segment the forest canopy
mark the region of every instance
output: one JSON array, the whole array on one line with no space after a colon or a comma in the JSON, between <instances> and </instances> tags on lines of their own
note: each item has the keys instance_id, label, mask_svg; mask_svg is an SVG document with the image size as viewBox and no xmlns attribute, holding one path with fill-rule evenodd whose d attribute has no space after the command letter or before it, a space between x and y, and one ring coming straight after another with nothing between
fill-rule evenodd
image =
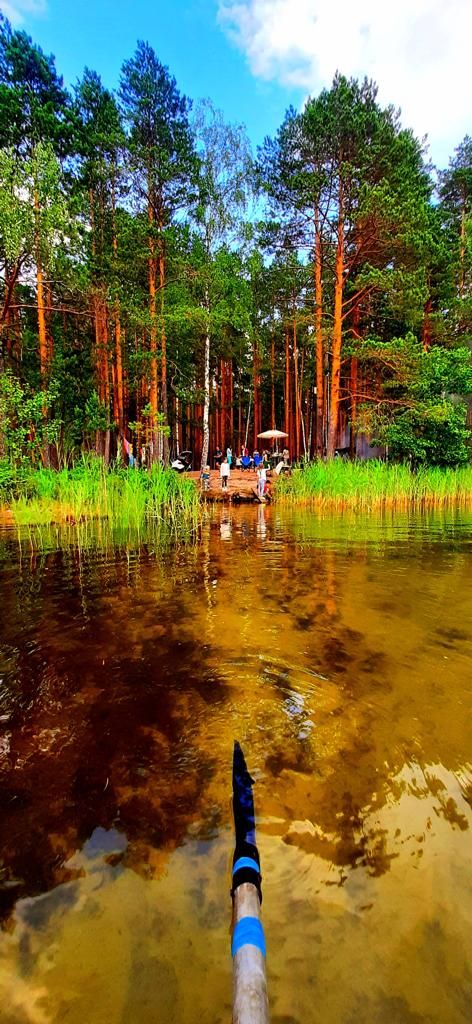
<instances>
[{"instance_id":1,"label":"forest canopy","mask_svg":"<svg viewBox=\"0 0 472 1024\"><path fill-rule=\"evenodd\" d=\"M287 432L292 459L330 457L340 451L361 457L379 451L412 464L457 465L469 460L472 316L472 140L467 136L452 154L447 169L432 168L421 145L393 108L381 108L374 83L336 76L330 88L308 99L302 111L288 110L279 131L253 155L244 126L228 124L210 100L192 103L148 42L138 42L134 54L124 60L116 92L105 88L97 71L87 68L72 90L66 88L54 59L0 15L0 459L17 467L25 462L58 466L71 463L82 450L93 450L108 463L130 445L149 460L166 462L180 450L191 450L197 467L218 447L258 447L257 434L274 426Z\"/></svg>"}]
</instances>

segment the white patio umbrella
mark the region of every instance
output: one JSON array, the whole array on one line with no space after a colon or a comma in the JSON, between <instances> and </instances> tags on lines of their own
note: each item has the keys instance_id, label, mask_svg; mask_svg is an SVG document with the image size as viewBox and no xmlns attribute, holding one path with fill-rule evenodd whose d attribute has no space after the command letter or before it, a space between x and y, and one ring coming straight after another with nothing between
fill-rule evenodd
<instances>
[{"instance_id":1,"label":"white patio umbrella","mask_svg":"<svg viewBox=\"0 0 472 1024\"><path fill-rule=\"evenodd\" d=\"M258 438L270 440L274 440L288 437L289 435L281 430L273 429L262 432L258 434Z\"/></svg>"}]
</instances>

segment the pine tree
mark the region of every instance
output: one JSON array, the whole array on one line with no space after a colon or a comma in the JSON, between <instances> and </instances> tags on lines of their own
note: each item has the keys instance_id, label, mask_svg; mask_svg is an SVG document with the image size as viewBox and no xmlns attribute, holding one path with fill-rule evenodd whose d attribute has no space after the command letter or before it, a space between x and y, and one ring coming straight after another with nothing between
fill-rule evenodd
<instances>
[{"instance_id":1,"label":"pine tree","mask_svg":"<svg viewBox=\"0 0 472 1024\"><path fill-rule=\"evenodd\" d=\"M117 104L111 93L103 87L99 76L86 68L82 81L76 87L76 109L78 117L78 147L81 158L79 182L87 197L89 210L89 231L86 236L89 244L90 282L95 331L95 350L98 399L104 410L106 426L104 444L104 456L108 462L110 443L109 425L111 412L110 401L112 396L114 420L119 430L123 432L124 420L123 360L116 260L118 244L116 220L117 193L124 136ZM110 326L111 318L113 322L114 342L114 359L111 361ZM97 432L97 452L103 448Z\"/></svg>"},{"instance_id":2,"label":"pine tree","mask_svg":"<svg viewBox=\"0 0 472 1024\"><path fill-rule=\"evenodd\" d=\"M0 22L0 145L14 150L19 160L25 161L25 165L36 166L40 175L45 151L62 158L69 153L72 145L74 124L69 95L64 88L62 79L57 73L53 56L45 55L26 33L14 30L2 15ZM43 386L46 386L52 359L52 338L49 330L47 313L52 304L50 283L45 277L45 254L47 246L42 230L44 212L41 208L41 190L39 180L33 191L35 234L34 248L35 252L37 306L40 366Z\"/></svg>"},{"instance_id":3,"label":"pine tree","mask_svg":"<svg viewBox=\"0 0 472 1024\"><path fill-rule=\"evenodd\" d=\"M144 205L147 216L147 250L149 307L150 371L150 404L153 421L153 458L158 457L160 441L165 461L167 457L167 440L157 429L159 379L157 338L160 333L160 363L161 409L163 417L167 423L167 360L165 322L165 291L167 280L166 255L166 234L176 215L188 209L194 195L194 183L198 165L189 123L190 101L179 93L175 79L157 57L151 46L145 42L139 42L134 56L123 64L119 94L122 111L128 131L129 164L133 177L134 193L140 208Z\"/></svg>"}]
</instances>

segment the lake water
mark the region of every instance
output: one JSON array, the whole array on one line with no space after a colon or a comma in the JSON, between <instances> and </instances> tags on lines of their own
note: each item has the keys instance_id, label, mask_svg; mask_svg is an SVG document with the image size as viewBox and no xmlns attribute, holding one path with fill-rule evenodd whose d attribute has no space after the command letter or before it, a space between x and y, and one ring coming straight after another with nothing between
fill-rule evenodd
<instances>
[{"instance_id":1,"label":"lake water","mask_svg":"<svg viewBox=\"0 0 472 1024\"><path fill-rule=\"evenodd\" d=\"M3 1024L215 1024L231 1019L230 868L233 844L230 796L233 738L240 739L254 779L259 844L262 863L269 994L273 1024L461 1024L472 1019L472 897L471 874L472 514L336 517L258 507L219 513L205 524L199 537L160 547L155 536L112 537L103 529L0 536L0 1019Z\"/></svg>"}]
</instances>

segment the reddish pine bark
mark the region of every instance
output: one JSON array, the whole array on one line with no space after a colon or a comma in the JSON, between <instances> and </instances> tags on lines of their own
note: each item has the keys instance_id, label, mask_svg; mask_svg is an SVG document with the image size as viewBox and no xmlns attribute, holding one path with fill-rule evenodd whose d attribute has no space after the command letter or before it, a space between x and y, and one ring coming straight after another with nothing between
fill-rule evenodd
<instances>
[{"instance_id":1,"label":"reddish pine bark","mask_svg":"<svg viewBox=\"0 0 472 1024\"><path fill-rule=\"evenodd\" d=\"M254 448L257 449L259 444L258 434L261 432L261 403L260 386L261 382L260 371L260 359L257 344L254 342L253 351L253 382L254 404Z\"/></svg>"},{"instance_id":2,"label":"reddish pine bark","mask_svg":"<svg viewBox=\"0 0 472 1024\"><path fill-rule=\"evenodd\" d=\"M291 427L290 418L291 391L290 384L290 359L289 336L288 328L285 331L285 377L284 400L284 430L289 436ZM293 445L293 437L291 440Z\"/></svg>"},{"instance_id":3,"label":"reddish pine bark","mask_svg":"<svg viewBox=\"0 0 472 1024\"><path fill-rule=\"evenodd\" d=\"M315 212L315 262L314 266L315 280L315 335L316 357L316 451L318 455L323 454L324 444L324 353L322 323L322 302L323 298L322 285L322 261L321 236L318 207Z\"/></svg>"},{"instance_id":4,"label":"reddish pine bark","mask_svg":"<svg viewBox=\"0 0 472 1024\"><path fill-rule=\"evenodd\" d=\"M240 452L243 442L243 411L242 407L241 386L241 370L239 367L238 394L238 449Z\"/></svg>"},{"instance_id":5,"label":"reddish pine bark","mask_svg":"<svg viewBox=\"0 0 472 1024\"><path fill-rule=\"evenodd\" d=\"M294 374L295 413L295 450L296 458L298 459L300 455L300 417L301 419L299 396L298 352L297 333L297 326L295 318L293 324L293 352Z\"/></svg>"},{"instance_id":6,"label":"reddish pine bark","mask_svg":"<svg viewBox=\"0 0 472 1024\"><path fill-rule=\"evenodd\" d=\"M271 428L276 430L275 413L275 335L272 333L271 342Z\"/></svg>"},{"instance_id":7,"label":"reddish pine bark","mask_svg":"<svg viewBox=\"0 0 472 1024\"><path fill-rule=\"evenodd\" d=\"M36 270L37 302L40 371L42 386L45 387L47 381L48 365L48 351L47 332L45 312L45 289L41 250L41 242L39 222L39 217L40 213L38 192L35 189L34 196L34 205L36 226L35 230Z\"/></svg>"},{"instance_id":8,"label":"reddish pine bark","mask_svg":"<svg viewBox=\"0 0 472 1024\"><path fill-rule=\"evenodd\" d=\"M51 369L54 356L54 341L51 329L50 316L48 317L45 310L46 330L47 356L47 371L49 376ZM52 288L50 282L45 285L46 301L46 307L50 312L53 307L53 299Z\"/></svg>"},{"instance_id":9,"label":"reddish pine bark","mask_svg":"<svg viewBox=\"0 0 472 1024\"><path fill-rule=\"evenodd\" d=\"M110 381L108 323L107 308L104 296L96 291L94 299L95 355L97 391L100 402L105 406L108 417L110 402ZM103 455L107 463L109 459L110 433L108 428L103 432L97 430L95 445L97 454Z\"/></svg>"},{"instance_id":10,"label":"reddish pine bark","mask_svg":"<svg viewBox=\"0 0 472 1024\"><path fill-rule=\"evenodd\" d=\"M465 190L463 190L462 197L461 222L460 235L460 273L459 290L460 298L464 298L465 284L465 261L466 239L466 206L467 198Z\"/></svg>"},{"instance_id":11,"label":"reddish pine bark","mask_svg":"<svg viewBox=\"0 0 472 1024\"><path fill-rule=\"evenodd\" d=\"M176 437L177 447L178 451L184 450L183 447L183 434L182 425L181 404L177 396L175 398L175 410L176 432Z\"/></svg>"},{"instance_id":12,"label":"reddish pine bark","mask_svg":"<svg viewBox=\"0 0 472 1024\"><path fill-rule=\"evenodd\" d=\"M114 418L118 425L119 433L122 434L124 430L124 404L122 344L122 337L120 315L120 305L117 298L114 304L114 320L115 354L114 365L115 368L113 390ZM115 171L113 171L112 182L112 225L113 237L112 241L114 261L116 262L118 251L118 245L116 225L115 177Z\"/></svg>"},{"instance_id":13,"label":"reddish pine bark","mask_svg":"<svg viewBox=\"0 0 472 1024\"><path fill-rule=\"evenodd\" d=\"M433 306L433 301L431 295L429 295L425 304L423 314L422 332L421 337L422 341L422 345L424 352L428 352L430 350L432 341L432 322L431 317Z\"/></svg>"},{"instance_id":14,"label":"reddish pine bark","mask_svg":"<svg viewBox=\"0 0 472 1024\"><path fill-rule=\"evenodd\" d=\"M151 461L155 461L159 458L157 421L158 407L158 366L157 359L156 288L157 263L155 252L155 241L152 233L154 222L154 212L151 202L148 202L148 220L150 231L148 241L149 254L148 259L148 283L150 327L150 352L151 356L150 367L150 388L149 397L151 417L151 436L152 448Z\"/></svg>"},{"instance_id":15,"label":"reddish pine bark","mask_svg":"<svg viewBox=\"0 0 472 1024\"><path fill-rule=\"evenodd\" d=\"M37 308L40 376L42 390L46 389L48 377L48 350L47 331L45 311L45 288L42 261L40 224L39 219L40 215L39 196L36 189L34 195L35 227L36 284L37 292ZM50 459L49 444L45 442L42 458L45 465L49 465ZM43 418L47 422L48 412L45 402L43 408Z\"/></svg>"},{"instance_id":16,"label":"reddish pine bark","mask_svg":"<svg viewBox=\"0 0 472 1024\"><path fill-rule=\"evenodd\" d=\"M164 421L167 425L168 415L167 374L167 359L166 336L164 317L165 273L165 262L164 243L161 235L159 242L159 252L158 259L159 279L160 301L161 327L160 333L161 337L161 405ZM169 453L168 437L163 435L162 442L164 461L167 465Z\"/></svg>"},{"instance_id":17,"label":"reddish pine bark","mask_svg":"<svg viewBox=\"0 0 472 1024\"><path fill-rule=\"evenodd\" d=\"M353 356L351 358L350 382L351 398L350 421L350 455L353 459L356 454L357 430L357 405L358 383L358 358Z\"/></svg>"},{"instance_id":18,"label":"reddish pine bark","mask_svg":"<svg viewBox=\"0 0 472 1024\"><path fill-rule=\"evenodd\" d=\"M15 308L15 289L19 274L21 265L19 261L12 266L6 263L4 267L4 290L3 305L0 311L0 341L1 343L2 333L6 335L7 352L10 359L12 358L14 344L13 340L17 335L17 324L19 324L19 310ZM14 333L11 331L12 322L15 328ZM0 351L3 349L0 344Z\"/></svg>"},{"instance_id":19,"label":"reddish pine bark","mask_svg":"<svg viewBox=\"0 0 472 1024\"><path fill-rule=\"evenodd\" d=\"M339 210L335 266L334 322L333 327L331 376L331 388L330 411L327 454L329 458L333 458L336 448L339 420L341 361L343 316L344 252L344 205L342 185L340 185Z\"/></svg>"},{"instance_id":20,"label":"reddish pine bark","mask_svg":"<svg viewBox=\"0 0 472 1024\"><path fill-rule=\"evenodd\" d=\"M228 373L229 395L229 425L231 444L234 444L234 386L233 363L232 358L228 362Z\"/></svg>"}]
</instances>

